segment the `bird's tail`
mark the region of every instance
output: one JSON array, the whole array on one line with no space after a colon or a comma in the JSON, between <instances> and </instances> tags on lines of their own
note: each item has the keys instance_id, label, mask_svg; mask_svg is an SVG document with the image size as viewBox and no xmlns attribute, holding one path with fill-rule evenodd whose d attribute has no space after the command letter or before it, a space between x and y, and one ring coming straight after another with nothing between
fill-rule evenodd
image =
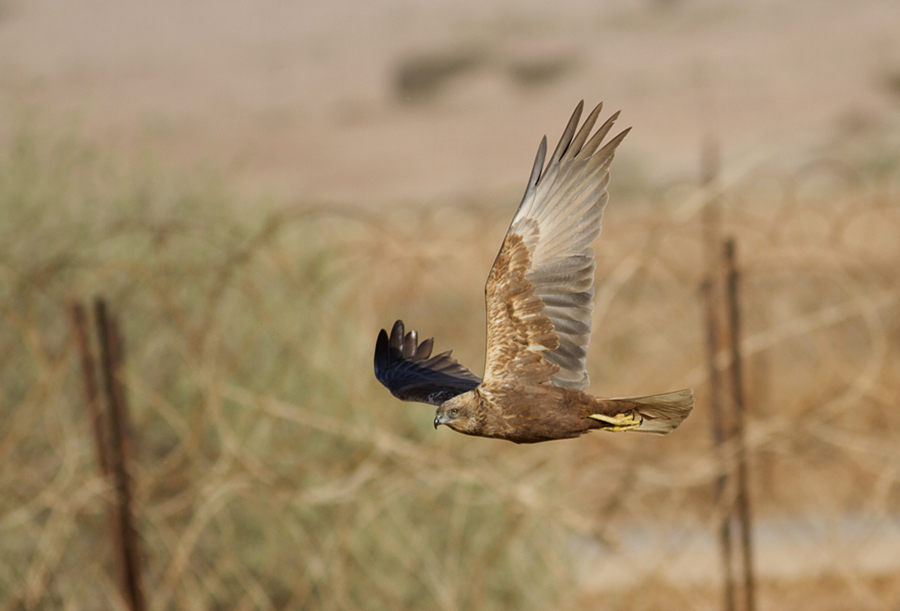
<instances>
[{"instance_id":1,"label":"bird's tail","mask_svg":"<svg viewBox=\"0 0 900 611\"><path fill-rule=\"evenodd\" d=\"M693 409L694 401L692 388L678 391L643 397L612 399L596 399L597 412L587 416L599 422L598 428L615 432L622 431L629 431L659 434L666 434L674 430L686 419Z\"/></svg>"}]
</instances>

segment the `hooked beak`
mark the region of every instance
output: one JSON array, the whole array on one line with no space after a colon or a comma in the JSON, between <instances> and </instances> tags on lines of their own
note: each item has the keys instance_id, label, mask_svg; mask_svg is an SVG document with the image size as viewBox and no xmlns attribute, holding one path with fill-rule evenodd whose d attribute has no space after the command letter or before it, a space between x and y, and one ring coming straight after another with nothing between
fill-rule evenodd
<instances>
[{"instance_id":1,"label":"hooked beak","mask_svg":"<svg viewBox=\"0 0 900 611\"><path fill-rule=\"evenodd\" d=\"M435 430L439 427L438 426L442 424L442 421L439 414L436 414L436 415L433 422Z\"/></svg>"}]
</instances>

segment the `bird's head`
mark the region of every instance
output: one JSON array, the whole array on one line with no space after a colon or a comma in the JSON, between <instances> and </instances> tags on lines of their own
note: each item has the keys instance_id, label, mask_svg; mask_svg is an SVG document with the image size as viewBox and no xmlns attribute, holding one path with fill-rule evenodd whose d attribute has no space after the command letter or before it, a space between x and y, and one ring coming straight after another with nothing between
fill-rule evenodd
<instances>
[{"instance_id":1,"label":"bird's head","mask_svg":"<svg viewBox=\"0 0 900 611\"><path fill-rule=\"evenodd\" d=\"M439 425L446 425L452 429L462 433L474 433L476 424L475 411L473 408L473 391L469 391L452 398L440 405L437 409L434 421L435 430Z\"/></svg>"}]
</instances>

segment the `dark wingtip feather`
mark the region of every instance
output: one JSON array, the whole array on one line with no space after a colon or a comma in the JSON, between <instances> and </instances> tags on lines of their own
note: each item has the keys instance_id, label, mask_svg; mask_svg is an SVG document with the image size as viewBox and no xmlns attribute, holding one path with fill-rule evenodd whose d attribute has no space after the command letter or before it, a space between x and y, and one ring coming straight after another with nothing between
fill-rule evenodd
<instances>
[{"instance_id":1,"label":"dark wingtip feather","mask_svg":"<svg viewBox=\"0 0 900 611\"><path fill-rule=\"evenodd\" d=\"M600 156L607 151L616 149L618 146L627 135L631 131L632 127L628 127L621 132L612 139L606 144L603 147L599 152Z\"/></svg>"},{"instance_id":2,"label":"dark wingtip feather","mask_svg":"<svg viewBox=\"0 0 900 611\"><path fill-rule=\"evenodd\" d=\"M574 136L584 108L584 102L582 99L576 107L559 141L550 161L550 166L559 162L567 150Z\"/></svg>"},{"instance_id":3,"label":"dark wingtip feather","mask_svg":"<svg viewBox=\"0 0 900 611\"><path fill-rule=\"evenodd\" d=\"M587 143L583 146L581 151L579 151L578 156L589 156L594 153L613 126L620 115L621 111L616 111L601 125Z\"/></svg>"},{"instance_id":4,"label":"dark wingtip feather","mask_svg":"<svg viewBox=\"0 0 900 611\"><path fill-rule=\"evenodd\" d=\"M380 378L382 373L388 368L390 362L389 353L390 349L389 344L389 339L387 333L384 329L381 329L377 337L374 359L374 366L376 377Z\"/></svg>"},{"instance_id":5,"label":"dark wingtip feather","mask_svg":"<svg viewBox=\"0 0 900 611\"><path fill-rule=\"evenodd\" d=\"M404 336L402 348L402 354L403 358L409 360L414 358L416 354L417 340L417 332L413 329Z\"/></svg>"},{"instance_id":6,"label":"dark wingtip feather","mask_svg":"<svg viewBox=\"0 0 900 611\"><path fill-rule=\"evenodd\" d=\"M404 324L403 321L398 319L393 326L390 335L390 347L402 352L403 339L405 332Z\"/></svg>"},{"instance_id":7,"label":"dark wingtip feather","mask_svg":"<svg viewBox=\"0 0 900 611\"><path fill-rule=\"evenodd\" d=\"M434 340L433 338L429 338L421 342L418 347L416 351L416 355L417 359L424 360L430 358L433 347Z\"/></svg>"},{"instance_id":8,"label":"dark wingtip feather","mask_svg":"<svg viewBox=\"0 0 900 611\"><path fill-rule=\"evenodd\" d=\"M576 157L579 153L590 135L590 133L596 123L603 106L602 101L594 108L585 120L569 146L563 159Z\"/></svg>"},{"instance_id":9,"label":"dark wingtip feather","mask_svg":"<svg viewBox=\"0 0 900 611\"><path fill-rule=\"evenodd\" d=\"M546 156L547 146L547 139L546 135L542 137L535 159L531 175L528 184L525 197L532 193L540 179L543 169Z\"/></svg>"}]
</instances>

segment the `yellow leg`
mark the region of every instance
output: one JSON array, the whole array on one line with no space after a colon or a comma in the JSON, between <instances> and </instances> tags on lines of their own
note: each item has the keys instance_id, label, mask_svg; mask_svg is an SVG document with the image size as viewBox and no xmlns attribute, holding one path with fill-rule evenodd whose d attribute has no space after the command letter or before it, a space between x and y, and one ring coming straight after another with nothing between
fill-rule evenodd
<instances>
[{"instance_id":1,"label":"yellow leg","mask_svg":"<svg viewBox=\"0 0 900 611\"><path fill-rule=\"evenodd\" d=\"M623 413L612 416L608 416L600 414L593 414L588 417L610 425L609 427L604 427L604 429L612 432L616 432L632 430L639 428L643 421L642 416L635 411L630 413Z\"/></svg>"}]
</instances>

